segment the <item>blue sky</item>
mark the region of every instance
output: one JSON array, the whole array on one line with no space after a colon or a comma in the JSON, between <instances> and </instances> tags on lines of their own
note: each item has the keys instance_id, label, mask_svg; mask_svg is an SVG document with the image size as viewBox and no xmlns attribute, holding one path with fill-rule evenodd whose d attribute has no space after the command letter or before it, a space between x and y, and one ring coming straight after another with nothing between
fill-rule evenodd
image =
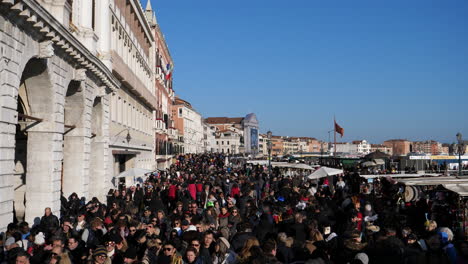
<instances>
[{"instance_id":1,"label":"blue sky","mask_svg":"<svg viewBox=\"0 0 468 264\"><path fill-rule=\"evenodd\" d=\"M234 0L151 0L175 63L174 87L177 94L190 102L204 116L242 116L253 111L258 116L262 133L269 129L278 135L309 136L327 140L327 131L333 128L333 115L345 130L344 140L366 139L376 143L392 138L406 138L412 140L436 139L445 142L453 142L458 131L468 136L468 0L394 0L390 1L362 0Z\"/></svg>"}]
</instances>

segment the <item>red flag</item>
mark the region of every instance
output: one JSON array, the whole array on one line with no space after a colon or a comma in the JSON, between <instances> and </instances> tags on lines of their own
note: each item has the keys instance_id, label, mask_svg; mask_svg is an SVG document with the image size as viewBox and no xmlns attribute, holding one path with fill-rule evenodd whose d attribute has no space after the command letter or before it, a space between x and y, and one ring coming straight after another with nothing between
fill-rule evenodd
<instances>
[{"instance_id":1,"label":"red flag","mask_svg":"<svg viewBox=\"0 0 468 264\"><path fill-rule=\"evenodd\" d=\"M341 135L342 138L344 134L344 129L335 122L337 121L334 121L335 129L335 131Z\"/></svg>"}]
</instances>

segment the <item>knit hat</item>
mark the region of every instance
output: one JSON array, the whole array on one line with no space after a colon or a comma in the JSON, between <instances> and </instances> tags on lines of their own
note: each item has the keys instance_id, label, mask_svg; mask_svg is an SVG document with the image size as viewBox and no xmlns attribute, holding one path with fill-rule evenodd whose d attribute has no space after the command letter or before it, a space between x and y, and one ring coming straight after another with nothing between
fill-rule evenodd
<instances>
[{"instance_id":1,"label":"knit hat","mask_svg":"<svg viewBox=\"0 0 468 264\"><path fill-rule=\"evenodd\" d=\"M43 233L41 232L39 232L35 237L34 243L37 245L43 245L45 242L45 237Z\"/></svg>"},{"instance_id":2,"label":"knit hat","mask_svg":"<svg viewBox=\"0 0 468 264\"><path fill-rule=\"evenodd\" d=\"M105 247L103 246L98 246L93 252L93 257L95 257L101 255L106 255L107 257L107 251Z\"/></svg>"},{"instance_id":3,"label":"knit hat","mask_svg":"<svg viewBox=\"0 0 468 264\"><path fill-rule=\"evenodd\" d=\"M356 260L360 260L363 264L368 264L369 262L369 257L364 253L360 253L356 254L355 258Z\"/></svg>"}]
</instances>

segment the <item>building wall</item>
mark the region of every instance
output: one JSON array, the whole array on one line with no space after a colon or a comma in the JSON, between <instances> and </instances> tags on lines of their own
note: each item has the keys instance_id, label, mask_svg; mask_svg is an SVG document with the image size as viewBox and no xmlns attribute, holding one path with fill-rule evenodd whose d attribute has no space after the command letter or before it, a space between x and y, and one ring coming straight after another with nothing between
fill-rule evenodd
<instances>
[{"instance_id":1,"label":"building wall","mask_svg":"<svg viewBox=\"0 0 468 264\"><path fill-rule=\"evenodd\" d=\"M25 220L33 224L35 218L42 215L45 207L50 207L55 215L60 215L60 194L63 190L65 197L73 191L86 197L105 195L110 179L109 168L107 167L109 134L109 93L116 90L119 83L110 73L106 66L81 45L79 40L60 25L64 20L57 20L66 13L63 5L54 7L55 13L51 14L39 7L37 2L33 1L25 5L18 3L13 6L5 1L0 4L0 48L2 52L2 59L0 63L0 183L0 232L5 230L8 223L13 221L13 213L14 207L20 221ZM19 111L36 119L26 118L19 116ZM93 160L95 156L100 157L100 163ZM26 185L17 186L18 180Z\"/></svg>"},{"instance_id":2,"label":"building wall","mask_svg":"<svg viewBox=\"0 0 468 264\"><path fill-rule=\"evenodd\" d=\"M209 124L203 123L203 152L208 153L210 153L217 152L216 139L215 131Z\"/></svg>"},{"instance_id":3,"label":"building wall","mask_svg":"<svg viewBox=\"0 0 468 264\"><path fill-rule=\"evenodd\" d=\"M411 142L410 142L406 140L390 140L382 142L384 143L382 144L387 147L392 148L393 154L393 155L400 156L406 155L411 152L410 151L411 146Z\"/></svg>"},{"instance_id":4,"label":"building wall","mask_svg":"<svg viewBox=\"0 0 468 264\"><path fill-rule=\"evenodd\" d=\"M201 115L190 107L188 107L185 105L176 105L175 107L177 114L173 113L178 116L174 119L176 119L176 127L179 129L183 128L181 135L183 135L184 147L184 153L200 153L204 152L203 139L204 132L203 128Z\"/></svg>"},{"instance_id":5,"label":"building wall","mask_svg":"<svg viewBox=\"0 0 468 264\"><path fill-rule=\"evenodd\" d=\"M393 155L393 152L391 147L388 147L384 145L374 144L372 144L371 147L371 152L374 152L379 151L389 155Z\"/></svg>"},{"instance_id":6,"label":"building wall","mask_svg":"<svg viewBox=\"0 0 468 264\"><path fill-rule=\"evenodd\" d=\"M215 139L217 148L217 152L232 154L237 154L241 152L241 144L240 139L242 134L239 130L235 129L234 129L226 131L218 132L216 137Z\"/></svg>"},{"instance_id":7,"label":"building wall","mask_svg":"<svg viewBox=\"0 0 468 264\"><path fill-rule=\"evenodd\" d=\"M271 143L272 141L272 150L271 154L274 155L278 156L282 156L284 151L284 142L282 138L283 137L276 136L272 136Z\"/></svg>"},{"instance_id":8,"label":"building wall","mask_svg":"<svg viewBox=\"0 0 468 264\"><path fill-rule=\"evenodd\" d=\"M110 51L112 62L112 69L117 78L121 80L120 90L112 96L110 136L110 153L112 158L109 162L113 169L113 176L132 168L155 169L155 146L156 110L160 102L156 96L155 70L153 66L155 61L154 40L150 26L138 1L134 0L127 1L123 0L115 0L110 2ZM131 137L130 141L126 140L127 134ZM117 179L114 184L118 183Z\"/></svg>"}]
</instances>

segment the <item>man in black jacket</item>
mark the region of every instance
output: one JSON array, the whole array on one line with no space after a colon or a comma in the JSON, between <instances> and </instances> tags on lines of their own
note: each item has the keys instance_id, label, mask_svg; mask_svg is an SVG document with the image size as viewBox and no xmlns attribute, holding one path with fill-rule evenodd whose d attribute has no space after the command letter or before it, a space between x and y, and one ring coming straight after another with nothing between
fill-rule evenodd
<instances>
[{"instance_id":1,"label":"man in black jacket","mask_svg":"<svg viewBox=\"0 0 468 264\"><path fill-rule=\"evenodd\" d=\"M52 214L51 210L49 207L45 208L45 213L40 222L40 230L48 235L53 234L59 227L60 226L58 218L54 215Z\"/></svg>"}]
</instances>

